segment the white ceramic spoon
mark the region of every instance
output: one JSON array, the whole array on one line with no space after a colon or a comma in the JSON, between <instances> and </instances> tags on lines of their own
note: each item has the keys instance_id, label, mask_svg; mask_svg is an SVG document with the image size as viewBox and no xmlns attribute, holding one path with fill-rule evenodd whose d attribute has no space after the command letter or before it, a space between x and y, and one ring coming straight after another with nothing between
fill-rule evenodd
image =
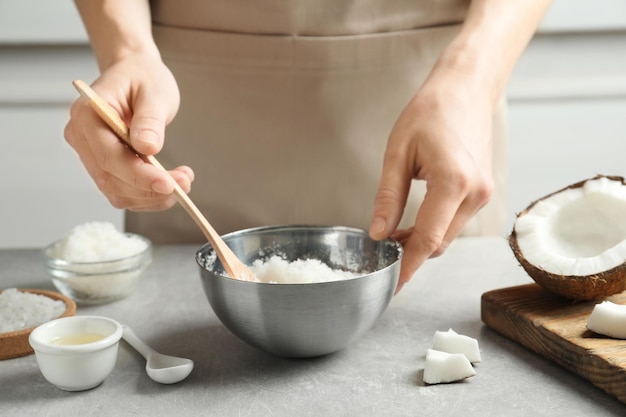
<instances>
[{"instance_id":1,"label":"white ceramic spoon","mask_svg":"<svg viewBox=\"0 0 626 417\"><path fill-rule=\"evenodd\" d=\"M193 368L193 361L189 359L171 356L162 354L155 351L136 336L134 332L127 325L122 325L123 329L123 339L140 353L147 360L146 367L146 371L150 378L158 383L167 384L171 384L179 382L185 379L191 372Z\"/></svg>"}]
</instances>

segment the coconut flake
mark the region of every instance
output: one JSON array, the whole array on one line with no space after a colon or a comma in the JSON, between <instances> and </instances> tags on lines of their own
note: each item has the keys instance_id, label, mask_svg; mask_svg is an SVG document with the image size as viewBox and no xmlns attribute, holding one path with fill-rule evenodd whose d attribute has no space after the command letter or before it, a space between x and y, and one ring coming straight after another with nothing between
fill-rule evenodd
<instances>
[{"instance_id":1,"label":"coconut flake","mask_svg":"<svg viewBox=\"0 0 626 417\"><path fill-rule=\"evenodd\" d=\"M62 249L61 258L67 261L74 262L102 262L115 260L139 254L147 248L147 243L136 235L128 235L117 230L113 224L109 222L87 222L75 227L65 239Z\"/></svg>"},{"instance_id":2,"label":"coconut flake","mask_svg":"<svg viewBox=\"0 0 626 417\"><path fill-rule=\"evenodd\" d=\"M362 273L357 273L335 269L320 261L315 259L305 259L290 261L285 260L279 256L275 255L266 260L256 260L250 268L259 282L268 283L291 284L313 283L337 281L353 278L363 275Z\"/></svg>"}]
</instances>

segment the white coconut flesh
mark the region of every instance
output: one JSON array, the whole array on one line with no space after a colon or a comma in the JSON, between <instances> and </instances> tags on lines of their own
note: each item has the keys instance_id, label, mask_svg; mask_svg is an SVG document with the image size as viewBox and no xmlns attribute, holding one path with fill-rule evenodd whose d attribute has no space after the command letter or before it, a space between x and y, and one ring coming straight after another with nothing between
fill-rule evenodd
<instances>
[{"instance_id":1,"label":"white coconut flesh","mask_svg":"<svg viewBox=\"0 0 626 417\"><path fill-rule=\"evenodd\" d=\"M593 332L613 338L622 339L626 339L626 305L617 304L610 301L605 301L595 305L589 318L587 324L587 328Z\"/></svg>"},{"instance_id":2,"label":"white coconut flesh","mask_svg":"<svg viewBox=\"0 0 626 417\"><path fill-rule=\"evenodd\" d=\"M476 373L470 362L464 354L443 352L432 349L427 350L423 379L426 384L435 384L455 382L474 376Z\"/></svg>"},{"instance_id":3,"label":"white coconut flesh","mask_svg":"<svg viewBox=\"0 0 626 417\"><path fill-rule=\"evenodd\" d=\"M477 340L468 336L459 334L450 328L447 332L436 331L433 340L432 349L449 353L457 353L464 354L471 363L477 363L481 361L481 356Z\"/></svg>"},{"instance_id":4,"label":"white coconut flesh","mask_svg":"<svg viewBox=\"0 0 626 417\"><path fill-rule=\"evenodd\" d=\"M626 259L626 187L620 182L604 177L586 181L581 187L567 189L539 201L516 220L515 230L518 247L527 261L540 269L555 274L571 276L588 276L614 268L624 263Z\"/></svg>"},{"instance_id":5,"label":"white coconut flesh","mask_svg":"<svg viewBox=\"0 0 626 417\"><path fill-rule=\"evenodd\" d=\"M436 331L432 343L432 348L427 351L423 380L427 384L433 384L457 382L473 376L476 374L472 364L481 361L481 357L477 340L470 337L456 333L454 330L450 329L446 332Z\"/></svg>"}]
</instances>

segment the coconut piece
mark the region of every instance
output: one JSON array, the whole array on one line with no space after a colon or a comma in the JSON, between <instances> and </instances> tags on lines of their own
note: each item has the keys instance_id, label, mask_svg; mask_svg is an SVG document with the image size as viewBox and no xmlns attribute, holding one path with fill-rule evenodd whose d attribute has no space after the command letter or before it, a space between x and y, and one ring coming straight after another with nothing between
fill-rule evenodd
<instances>
[{"instance_id":1,"label":"coconut piece","mask_svg":"<svg viewBox=\"0 0 626 417\"><path fill-rule=\"evenodd\" d=\"M589 318L587 324L587 328L593 332L613 338L622 339L626 339L626 305L617 304L610 301L603 301L603 302L595 305Z\"/></svg>"},{"instance_id":2,"label":"coconut piece","mask_svg":"<svg viewBox=\"0 0 626 417\"><path fill-rule=\"evenodd\" d=\"M624 291L626 286L626 185L622 177L600 175L593 178L576 183L548 195L532 203L518 215L509 239L510 246L517 260L534 281L551 292L573 300L595 300Z\"/></svg>"},{"instance_id":3,"label":"coconut piece","mask_svg":"<svg viewBox=\"0 0 626 417\"><path fill-rule=\"evenodd\" d=\"M472 364L481 362L481 357L478 342L477 340L468 336L459 334L452 329L450 329L446 332L436 331L433 340L432 349L449 353L457 353L464 354Z\"/></svg>"},{"instance_id":4,"label":"coconut piece","mask_svg":"<svg viewBox=\"0 0 626 417\"><path fill-rule=\"evenodd\" d=\"M425 365L423 379L426 384L434 384L456 382L474 376L476 373L470 362L464 354L458 353L450 353L438 351L430 348L427 352Z\"/></svg>"}]
</instances>

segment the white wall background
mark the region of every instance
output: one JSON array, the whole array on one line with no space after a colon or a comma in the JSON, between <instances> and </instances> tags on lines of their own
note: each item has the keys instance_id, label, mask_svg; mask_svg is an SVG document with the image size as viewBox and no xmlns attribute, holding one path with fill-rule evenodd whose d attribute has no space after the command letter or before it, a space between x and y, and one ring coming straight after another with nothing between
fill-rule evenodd
<instances>
[{"instance_id":1,"label":"white wall background","mask_svg":"<svg viewBox=\"0 0 626 417\"><path fill-rule=\"evenodd\" d=\"M63 235L77 224L91 220L107 220L122 228L122 212L112 208L98 192L75 155L63 139L63 129L67 120L69 105L77 95L71 84L72 79L94 80L97 73L81 22L71 0L0 0L0 135L2 146L0 154L0 248L41 247ZM514 73L508 92L510 103L510 170L509 221L532 200L565 185L599 173L626 175L626 7L624 0L556 0Z\"/></svg>"}]
</instances>

